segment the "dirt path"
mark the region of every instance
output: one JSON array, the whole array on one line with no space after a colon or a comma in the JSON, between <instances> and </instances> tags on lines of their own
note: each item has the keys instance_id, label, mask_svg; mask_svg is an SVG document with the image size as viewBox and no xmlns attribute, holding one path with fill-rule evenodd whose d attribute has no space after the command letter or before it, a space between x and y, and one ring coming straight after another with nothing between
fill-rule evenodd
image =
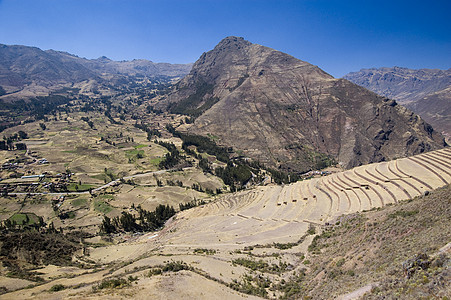
<instances>
[{"instance_id":1,"label":"dirt path","mask_svg":"<svg viewBox=\"0 0 451 300\"><path fill-rule=\"evenodd\" d=\"M350 300L357 299L361 297L366 293L371 291L373 287L375 287L380 283L376 282L367 285L356 290L347 294L342 295L336 298L338 300Z\"/></svg>"}]
</instances>

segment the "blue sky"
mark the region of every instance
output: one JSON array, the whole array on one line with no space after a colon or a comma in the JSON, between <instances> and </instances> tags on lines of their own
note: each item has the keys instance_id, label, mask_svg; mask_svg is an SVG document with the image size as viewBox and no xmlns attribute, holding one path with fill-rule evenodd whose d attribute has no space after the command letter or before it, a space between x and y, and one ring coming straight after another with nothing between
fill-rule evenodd
<instances>
[{"instance_id":1,"label":"blue sky","mask_svg":"<svg viewBox=\"0 0 451 300\"><path fill-rule=\"evenodd\" d=\"M252 42L264 45L287 53L316 65L338 78L349 72L369 67L398 66L413 68L434 68L447 69L451 67L451 1L399 1L393 0L366 1L280 0L276 1L254 0L111 0L0 0L0 44L18 44L65 51L85 58L96 58L104 55L115 60L128 60L136 58L143 58L158 62L185 63L196 61L202 53L210 50L223 38L230 35L240 36Z\"/></svg>"}]
</instances>

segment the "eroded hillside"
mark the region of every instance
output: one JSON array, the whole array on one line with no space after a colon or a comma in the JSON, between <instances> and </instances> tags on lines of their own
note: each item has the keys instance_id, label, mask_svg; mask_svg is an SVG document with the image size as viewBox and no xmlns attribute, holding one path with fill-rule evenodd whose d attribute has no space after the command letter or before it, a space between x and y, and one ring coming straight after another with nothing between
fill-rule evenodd
<instances>
[{"instance_id":1,"label":"eroded hillside","mask_svg":"<svg viewBox=\"0 0 451 300\"><path fill-rule=\"evenodd\" d=\"M416 154L443 147L443 138L420 118L394 101L379 96L346 80L334 78L317 67L281 52L234 37L227 37L212 50L202 55L194 65L190 73L181 80L160 106L166 103L170 112L187 114L197 118L188 131L203 135L212 134L219 137L220 143L242 151L247 155L274 167L280 167L286 170L306 171L334 160L346 168Z\"/></svg>"}]
</instances>

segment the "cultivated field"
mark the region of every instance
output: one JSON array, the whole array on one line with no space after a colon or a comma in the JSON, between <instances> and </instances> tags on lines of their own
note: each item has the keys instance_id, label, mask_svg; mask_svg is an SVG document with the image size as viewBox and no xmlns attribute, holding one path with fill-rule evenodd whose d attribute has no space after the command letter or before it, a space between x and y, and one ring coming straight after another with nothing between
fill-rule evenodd
<instances>
[{"instance_id":1,"label":"cultivated field","mask_svg":"<svg viewBox=\"0 0 451 300\"><path fill-rule=\"evenodd\" d=\"M451 149L445 149L392 161L362 166L346 171L282 186L269 185L219 197L216 201L179 213L170 220L162 231L138 236L129 236L125 242L89 248L86 255L78 254L78 259L93 264L91 269L72 268L59 277L35 287L5 294L3 298L103 298L120 298L131 297L142 299L150 297L159 299L180 298L208 299L214 296L221 298L238 298L251 297L236 291L271 298L286 295L285 283L303 279L304 272L314 272L319 266L311 266L308 252L314 236L341 220L340 216L366 210L376 210L380 207L401 205L408 199L424 195L451 182ZM101 282L113 279L126 278L117 288L102 288ZM60 291L48 292L57 283L65 287ZM340 290L351 292L346 286L340 286ZM25 284L18 281L18 289ZM417 198L417 202L421 203L421 198Z\"/></svg>"}]
</instances>

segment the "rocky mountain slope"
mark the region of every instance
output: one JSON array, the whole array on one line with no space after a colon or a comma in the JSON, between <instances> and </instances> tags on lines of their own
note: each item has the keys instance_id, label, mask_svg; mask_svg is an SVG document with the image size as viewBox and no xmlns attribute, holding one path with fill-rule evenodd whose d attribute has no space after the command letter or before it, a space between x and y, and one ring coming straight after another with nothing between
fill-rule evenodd
<instances>
[{"instance_id":1,"label":"rocky mountain slope","mask_svg":"<svg viewBox=\"0 0 451 300\"><path fill-rule=\"evenodd\" d=\"M198 134L210 134L218 138L219 142L245 152L249 156L275 167L302 171L324 165L327 157L332 158L347 168L363 164L407 156L443 147L443 138L420 118L394 101L377 95L344 79L335 79L317 67L286 54L236 37L227 37L212 50L201 55L189 74L183 78L163 102L171 112L188 114L198 118L188 130Z\"/></svg>"},{"instance_id":2,"label":"rocky mountain slope","mask_svg":"<svg viewBox=\"0 0 451 300\"><path fill-rule=\"evenodd\" d=\"M434 93L428 95L423 98L413 102L406 104L406 107L417 113L425 120L429 123L446 137L451 139L451 84L449 87Z\"/></svg>"},{"instance_id":3,"label":"rocky mountain slope","mask_svg":"<svg viewBox=\"0 0 451 300\"><path fill-rule=\"evenodd\" d=\"M446 70L426 69L415 70L404 68L395 67L393 68L363 69L358 72L348 73L344 78L379 94L398 101L419 115L437 130L447 137L451 137L451 116L450 112L451 102L451 69Z\"/></svg>"},{"instance_id":4,"label":"rocky mountain slope","mask_svg":"<svg viewBox=\"0 0 451 300\"><path fill-rule=\"evenodd\" d=\"M38 48L16 45L12 46L0 44L0 95L9 99L48 94L53 91L66 87L72 87L76 84L85 81L93 81L97 83L110 84L117 82L131 82L130 76L147 77L163 76L178 77L186 75L191 68L191 64L182 65L163 63L156 63L146 60L138 60L117 62L104 57L92 60L81 58L71 54L52 50L44 51Z\"/></svg>"},{"instance_id":5,"label":"rocky mountain slope","mask_svg":"<svg viewBox=\"0 0 451 300\"><path fill-rule=\"evenodd\" d=\"M352 72L344 76L343 78L366 88L378 94L398 101L401 103L407 103L412 101L419 100L428 95L442 90L451 86L451 68L447 70L431 69L421 69L417 70L398 67L391 68L379 68L363 69L357 72Z\"/></svg>"}]
</instances>

